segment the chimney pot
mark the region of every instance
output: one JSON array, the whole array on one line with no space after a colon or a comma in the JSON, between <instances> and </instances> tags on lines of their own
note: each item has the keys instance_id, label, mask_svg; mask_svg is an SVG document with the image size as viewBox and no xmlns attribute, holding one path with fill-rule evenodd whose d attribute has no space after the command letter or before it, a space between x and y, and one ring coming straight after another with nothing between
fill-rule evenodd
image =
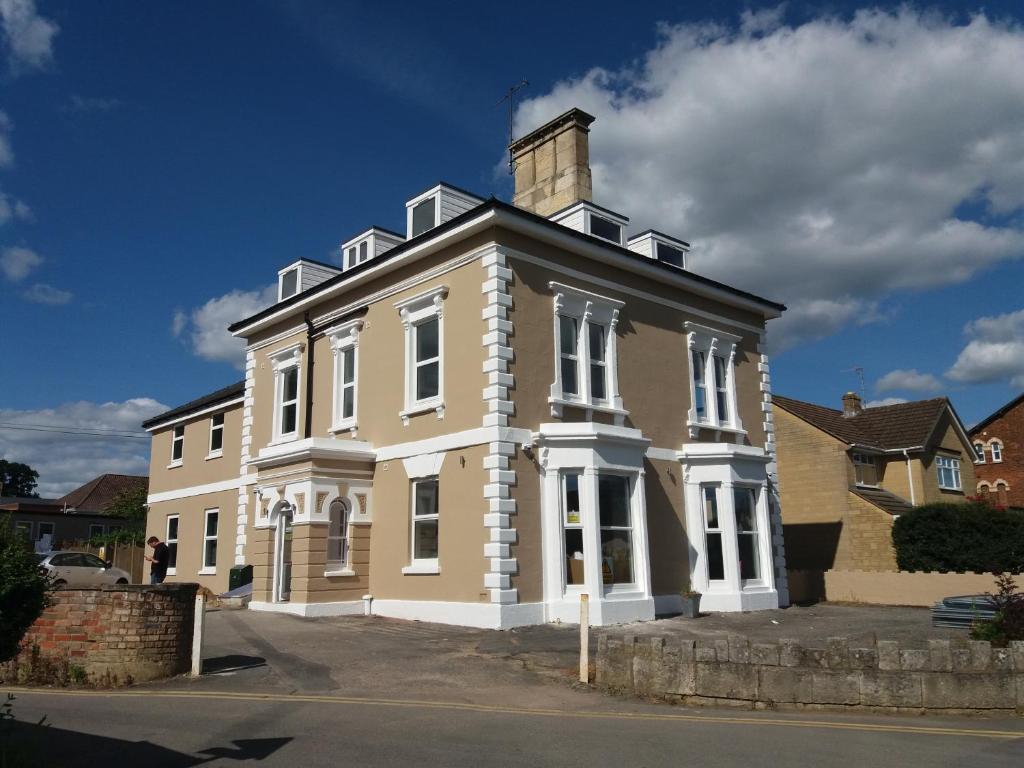
<instances>
[{"instance_id":1,"label":"chimney pot","mask_svg":"<svg viewBox=\"0 0 1024 768\"><path fill-rule=\"evenodd\" d=\"M862 413L863 409L862 400L859 394L851 391L844 394L842 398L843 408L843 416L848 418Z\"/></svg>"},{"instance_id":2,"label":"chimney pot","mask_svg":"<svg viewBox=\"0 0 1024 768\"><path fill-rule=\"evenodd\" d=\"M573 108L512 143L510 147L515 177L514 205L542 216L547 216L581 201L592 201L592 181L589 160L589 127L595 118L577 108Z\"/></svg>"}]
</instances>

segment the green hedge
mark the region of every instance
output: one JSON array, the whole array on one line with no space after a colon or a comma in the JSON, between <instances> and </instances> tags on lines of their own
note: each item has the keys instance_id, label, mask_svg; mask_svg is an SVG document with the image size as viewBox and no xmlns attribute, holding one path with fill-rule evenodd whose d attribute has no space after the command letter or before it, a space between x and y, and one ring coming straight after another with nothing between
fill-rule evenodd
<instances>
[{"instance_id":1,"label":"green hedge","mask_svg":"<svg viewBox=\"0 0 1024 768\"><path fill-rule=\"evenodd\" d=\"M980 500L957 504L940 503L921 506L895 520L892 534L898 567L905 571L922 571L1016 573L1024 573L1024 510L1017 509L1005 510L996 508Z\"/></svg>"}]
</instances>

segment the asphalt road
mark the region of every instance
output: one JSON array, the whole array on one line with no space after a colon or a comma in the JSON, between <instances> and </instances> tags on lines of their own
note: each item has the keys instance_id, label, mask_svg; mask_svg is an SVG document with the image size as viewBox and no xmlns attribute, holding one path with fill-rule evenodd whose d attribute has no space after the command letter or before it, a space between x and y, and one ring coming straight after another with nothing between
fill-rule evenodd
<instances>
[{"instance_id":1,"label":"asphalt road","mask_svg":"<svg viewBox=\"0 0 1024 768\"><path fill-rule=\"evenodd\" d=\"M833 716L688 709L582 695L574 705L545 709L502 705L500 688L495 691L493 704L388 699L322 694L273 694L165 689L88 693L17 691L13 729L2 736L7 744L27 746L26 766L183 768L198 765L229 766L248 761L264 766L452 766L614 766L618 768L649 766L891 766L933 768L941 766L1019 766L1024 764L1024 720ZM49 728L31 725L45 714Z\"/></svg>"}]
</instances>

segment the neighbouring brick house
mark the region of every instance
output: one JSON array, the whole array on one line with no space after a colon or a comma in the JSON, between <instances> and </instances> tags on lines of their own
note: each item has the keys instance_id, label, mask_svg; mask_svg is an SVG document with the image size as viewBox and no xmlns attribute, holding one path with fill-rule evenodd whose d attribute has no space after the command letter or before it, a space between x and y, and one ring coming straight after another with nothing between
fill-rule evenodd
<instances>
[{"instance_id":1,"label":"neighbouring brick house","mask_svg":"<svg viewBox=\"0 0 1024 768\"><path fill-rule=\"evenodd\" d=\"M890 535L894 518L918 505L943 501L963 501L975 488L973 450L967 432L947 397L885 406L864 408L858 395L846 393L842 411L777 395L773 396L778 452L779 484L788 569L795 571L823 572L832 569L880 571L897 570Z\"/></svg>"},{"instance_id":2,"label":"neighbouring brick house","mask_svg":"<svg viewBox=\"0 0 1024 768\"><path fill-rule=\"evenodd\" d=\"M1000 506L1024 507L1024 392L984 419L971 429L970 433L977 459L975 470L978 495Z\"/></svg>"}]
</instances>

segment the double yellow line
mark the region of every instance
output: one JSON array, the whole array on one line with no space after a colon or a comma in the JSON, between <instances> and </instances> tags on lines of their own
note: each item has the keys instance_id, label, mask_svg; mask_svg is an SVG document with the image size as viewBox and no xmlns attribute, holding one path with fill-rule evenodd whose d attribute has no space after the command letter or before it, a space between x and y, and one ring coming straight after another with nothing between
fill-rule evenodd
<instances>
[{"instance_id":1,"label":"double yellow line","mask_svg":"<svg viewBox=\"0 0 1024 768\"><path fill-rule=\"evenodd\" d=\"M501 714L538 717L684 722L709 724L767 726L943 736L971 737L991 739L1024 739L1024 728L1020 731L954 727L895 725L837 720L814 720L724 715L644 712L569 710L488 705L454 702L298 694L240 693L224 691L154 690L62 690L31 688L3 688L15 694L95 698L197 698L226 701L307 703L466 711L487 714Z\"/></svg>"}]
</instances>

